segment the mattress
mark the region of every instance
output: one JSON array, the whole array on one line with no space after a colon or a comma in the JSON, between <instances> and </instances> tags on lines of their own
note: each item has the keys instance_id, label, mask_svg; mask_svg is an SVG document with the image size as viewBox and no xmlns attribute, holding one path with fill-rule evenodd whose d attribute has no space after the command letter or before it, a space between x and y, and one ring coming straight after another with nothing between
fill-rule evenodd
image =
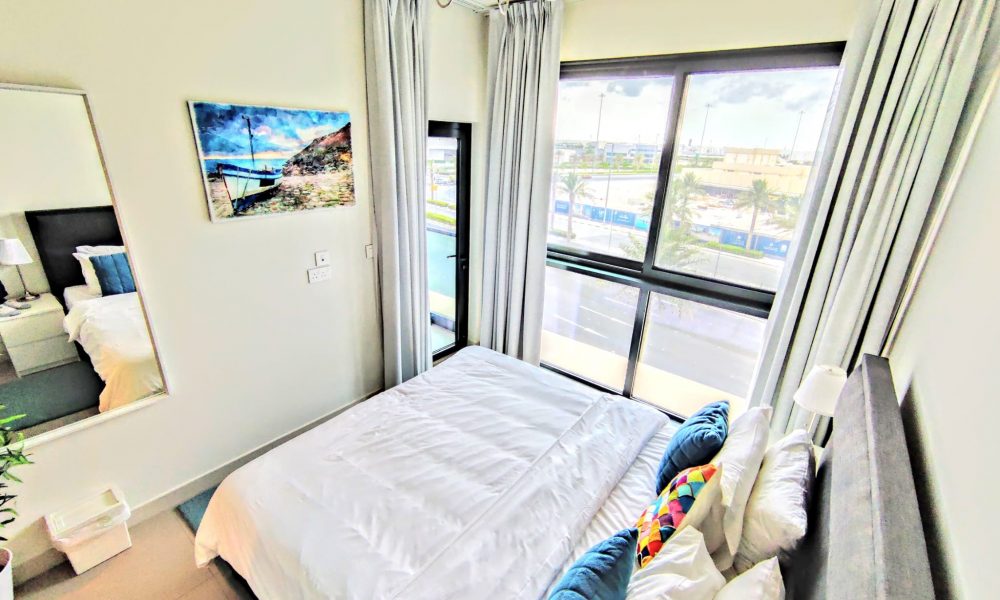
<instances>
[{"instance_id":1,"label":"mattress","mask_svg":"<svg viewBox=\"0 0 1000 600\"><path fill-rule=\"evenodd\" d=\"M100 294L96 294L92 293L87 285L79 285L77 286L71 286L64 289L63 295L67 309L70 310L79 303L89 300L102 297Z\"/></svg>"},{"instance_id":2,"label":"mattress","mask_svg":"<svg viewBox=\"0 0 1000 600\"><path fill-rule=\"evenodd\" d=\"M606 529L635 518L632 509L653 485L634 487L646 469L632 470L635 462L668 421L664 415L646 405L596 391L547 371L482 348L467 348L437 367L350 410L271 451L232 473L213 495L196 537L196 560L201 567L219 555L247 580L258 598L540 598L576 551L581 535L598 535L587 524Z\"/></svg>"},{"instance_id":3,"label":"mattress","mask_svg":"<svg viewBox=\"0 0 1000 600\"><path fill-rule=\"evenodd\" d=\"M89 356L95 370L106 385L99 397L99 408L101 412L125 405L163 390L163 383L137 293L110 295L77 302L69 311L64 321L64 327L68 334L70 341L79 342Z\"/></svg>"}]
</instances>

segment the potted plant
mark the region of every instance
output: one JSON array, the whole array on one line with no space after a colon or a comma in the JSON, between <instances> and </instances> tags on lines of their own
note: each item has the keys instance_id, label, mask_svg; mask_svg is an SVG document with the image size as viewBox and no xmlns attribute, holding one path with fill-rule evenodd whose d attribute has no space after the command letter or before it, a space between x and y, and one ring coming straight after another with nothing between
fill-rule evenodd
<instances>
[{"instance_id":1,"label":"potted plant","mask_svg":"<svg viewBox=\"0 0 1000 600\"><path fill-rule=\"evenodd\" d=\"M4 528L13 522L17 516L17 512L11 505L16 496L7 492L11 482L21 483L20 479L11 472L14 467L30 463L28 456L23 451L23 434L12 430L10 424L15 421L24 417L24 413L0 418L0 468L0 528ZM13 600L13 554L7 547L0 547L0 600ZM7 538L0 535L0 542L6 542ZM0 405L0 411L5 410L4 406Z\"/></svg>"}]
</instances>

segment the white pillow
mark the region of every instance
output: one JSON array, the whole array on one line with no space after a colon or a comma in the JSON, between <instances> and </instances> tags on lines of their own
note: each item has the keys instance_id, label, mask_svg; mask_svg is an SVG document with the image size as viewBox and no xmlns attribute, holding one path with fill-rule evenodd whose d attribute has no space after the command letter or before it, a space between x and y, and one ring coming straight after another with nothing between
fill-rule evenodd
<instances>
[{"instance_id":1,"label":"white pillow","mask_svg":"<svg viewBox=\"0 0 1000 600\"><path fill-rule=\"evenodd\" d=\"M627 590L626 600L660 600L667 598L674 600L712 600L725 584L725 579L714 566L711 556L706 548L702 534L693 526L676 531L647 566L634 572Z\"/></svg>"},{"instance_id":2,"label":"white pillow","mask_svg":"<svg viewBox=\"0 0 1000 600\"><path fill-rule=\"evenodd\" d=\"M725 585L715 598L715 600L785 600L785 590L778 559L774 557L758 564L744 573L735 578Z\"/></svg>"},{"instance_id":3,"label":"white pillow","mask_svg":"<svg viewBox=\"0 0 1000 600\"><path fill-rule=\"evenodd\" d=\"M805 430L796 430L769 448L765 455L747 506L740 545L734 564L736 571L742 573L761 561L773 556L786 556L796 548L806 533L808 518L808 502L811 489L815 479L815 460L812 441Z\"/></svg>"},{"instance_id":4,"label":"white pillow","mask_svg":"<svg viewBox=\"0 0 1000 600\"><path fill-rule=\"evenodd\" d=\"M721 527L726 542L712 552L718 571L725 571L731 568L741 540L745 509L765 453L769 434L769 423L772 411L770 407L755 407L731 422L728 436L722 448L712 462L722 469L720 480L721 495L720 506L712 517L712 526L704 526L711 531L713 527Z\"/></svg>"},{"instance_id":5,"label":"white pillow","mask_svg":"<svg viewBox=\"0 0 1000 600\"><path fill-rule=\"evenodd\" d=\"M98 278L89 257L95 255L108 255L121 253L125 252L125 246L78 246L73 256L80 264L83 276L89 292L94 295L101 296L102 292Z\"/></svg>"}]
</instances>

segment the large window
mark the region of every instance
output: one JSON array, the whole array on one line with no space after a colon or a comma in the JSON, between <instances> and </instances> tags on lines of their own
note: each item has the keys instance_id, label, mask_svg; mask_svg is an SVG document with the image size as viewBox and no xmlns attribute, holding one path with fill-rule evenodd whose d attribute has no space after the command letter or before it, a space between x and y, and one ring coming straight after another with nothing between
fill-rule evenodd
<instances>
[{"instance_id":1,"label":"large window","mask_svg":"<svg viewBox=\"0 0 1000 600\"><path fill-rule=\"evenodd\" d=\"M743 410L764 337L765 325L785 263L794 242L797 221L836 77L842 44L826 45L563 64L560 86L548 238L549 245L542 350L542 364L601 387L655 404L683 417L707 402L729 398L736 413Z\"/></svg>"}]
</instances>

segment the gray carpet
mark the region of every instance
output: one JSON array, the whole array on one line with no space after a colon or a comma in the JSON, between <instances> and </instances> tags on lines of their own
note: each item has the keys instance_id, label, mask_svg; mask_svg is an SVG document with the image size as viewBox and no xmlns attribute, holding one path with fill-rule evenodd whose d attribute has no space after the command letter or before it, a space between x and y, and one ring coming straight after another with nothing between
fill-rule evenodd
<instances>
[{"instance_id":1,"label":"gray carpet","mask_svg":"<svg viewBox=\"0 0 1000 600\"><path fill-rule=\"evenodd\" d=\"M186 501L177 507L182 517L191 529L193 533L197 533L198 528L203 518L209 502L217 487L213 487ZM248 584L231 566L220 557L216 559L218 568L238 597L252 600L256 598Z\"/></svg>"},{"instance_id":2,"label":"gray carpet","mask_svg":"<svg viewBox=\"0 0 1000 600\"><path fill-rule=\"evenodd\" d=\"M89 363L80 361L49 369L19 378L0 386L0 405L6 407L0 413L3 417L24 413L25 417L10 424L13 429L23 429L77 412L98 405L99 396L103 388L103 383Z\"/></svg>"}]
</instances>

